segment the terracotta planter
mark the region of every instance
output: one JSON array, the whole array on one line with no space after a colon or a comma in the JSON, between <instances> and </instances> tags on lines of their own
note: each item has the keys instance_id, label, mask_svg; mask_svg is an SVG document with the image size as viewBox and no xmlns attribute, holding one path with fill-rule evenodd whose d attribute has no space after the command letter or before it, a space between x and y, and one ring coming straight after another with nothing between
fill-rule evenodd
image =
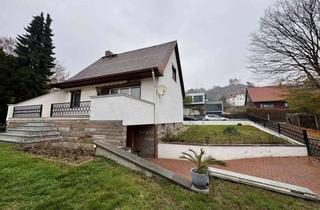
<instances>
[{"instance_id":1,"label":"terracotta planter","mask_svg":"<svg viewBox=\"0 0 320 210\"><path fill-rule=\"evenodd\" d=\"M197 188L202 189L206 189L208 188L209 180L208 171L206 174L202 174L196 173L196 169L198 168L192 168L191 171L192 180L192 184Z\"/></svg>"}]
</instances>

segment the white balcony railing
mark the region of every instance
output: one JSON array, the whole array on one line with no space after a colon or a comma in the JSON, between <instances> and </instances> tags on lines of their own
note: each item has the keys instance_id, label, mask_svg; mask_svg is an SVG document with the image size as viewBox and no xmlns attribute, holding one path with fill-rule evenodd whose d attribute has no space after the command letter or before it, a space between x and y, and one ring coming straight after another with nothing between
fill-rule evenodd
<instances>
[{"instance_id":1,"label":"white balcony railing","mask_svg":"<svg viewBox=\"0 0 320 210\"><path fill-rule=\"evenodd\" d=\"M122 121L123 125L131 125L154 124L154 103L141 99L131 96L124 94L117 94L119 95L91 96L91 107L90 120L109 120Z\"/></svg>"}]
</instances>

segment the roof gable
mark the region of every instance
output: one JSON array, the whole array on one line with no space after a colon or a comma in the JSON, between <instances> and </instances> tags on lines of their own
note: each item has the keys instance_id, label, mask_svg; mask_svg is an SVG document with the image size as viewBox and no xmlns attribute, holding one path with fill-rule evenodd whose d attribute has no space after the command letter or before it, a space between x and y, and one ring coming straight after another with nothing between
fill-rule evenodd
<instances>
[{"instance_id":1,"label":"roof gable","mask_svg":"<svg viewBox=\"0 0 320 210\"><path fill-rule=\"evenodd\" d=\"M269 86L267 87L253 87L247 88L247 97L250 97L250 101L253 102L262 102L281 101L285 101L287 92L287 88L284 86Z\"/></svg>"}]
</instances>

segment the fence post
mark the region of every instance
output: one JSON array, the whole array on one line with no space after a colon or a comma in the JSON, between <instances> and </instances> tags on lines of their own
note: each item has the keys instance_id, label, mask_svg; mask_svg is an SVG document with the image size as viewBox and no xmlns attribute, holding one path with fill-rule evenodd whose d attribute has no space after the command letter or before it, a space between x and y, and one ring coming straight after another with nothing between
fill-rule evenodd
<instances>
[{"instance_id":1,"label":"fence post","mask_svg":"<svg viewBox=\"0 0 320 210\"><path fill-rule=\"evenodd\" d=\"M309 144L307 130L304 129L303 132L303 139L305 144L307 148L308 157L310 154Z\"/></svg>"},{"instance_id":2,"label":"fence post","mask_svg":"<svg viewBox=\"0 0 320 210\"><path fill-rule=\"evenodd\" d=\"M52 117L53 108L53 104L51 104L50 113L50 117Z\"/></svg>"},{"instance_id":3,"label":"fence post","mask_svg":"<svg viewBox=\"0 0 320 210\"><path fill-rule=\"evenodd\" d=\"M281 129L279 121L277 124L278 129L278 133L281 134Z\"/></svg>"},{"instance_id":4,"label":"fence post","mask_svg":"<svg viewBox=\"0 0 320 210\"><path fill-rule=\"evenodd\" d=\"M42 117L42 113L43 105L40 105L40 114L39 112L40 118Z\"/></svg>"}]
</instances>

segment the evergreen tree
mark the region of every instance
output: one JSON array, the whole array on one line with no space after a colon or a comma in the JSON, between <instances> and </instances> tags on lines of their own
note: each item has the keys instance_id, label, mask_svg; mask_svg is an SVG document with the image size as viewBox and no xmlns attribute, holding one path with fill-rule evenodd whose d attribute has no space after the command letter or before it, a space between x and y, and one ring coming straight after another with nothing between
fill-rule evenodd
<instances>
[{"instance_id":1,"label":"evergreen tree","mask_svg":"<svg viewBox=\"0 0 320 210\"><path fill-rule=\"evenodd\" d=\"M52 31L50 27L52 20L48 14L45 21L44 17L42 12L39 16L34 16L30 24L25 29L27 34L19 35L17 38L17 43L15 51L18 57L18 71L21 76L26 79L22 85L21 83L21 91L25 93L24 95L24 99L28 99L33 97L47 93L49 89L48 83L49 81L49 77L53 75L52 69L54 66L54 60L55 60L53 51L54 47L52 41Z\"/></svg>"}]
</instances>

